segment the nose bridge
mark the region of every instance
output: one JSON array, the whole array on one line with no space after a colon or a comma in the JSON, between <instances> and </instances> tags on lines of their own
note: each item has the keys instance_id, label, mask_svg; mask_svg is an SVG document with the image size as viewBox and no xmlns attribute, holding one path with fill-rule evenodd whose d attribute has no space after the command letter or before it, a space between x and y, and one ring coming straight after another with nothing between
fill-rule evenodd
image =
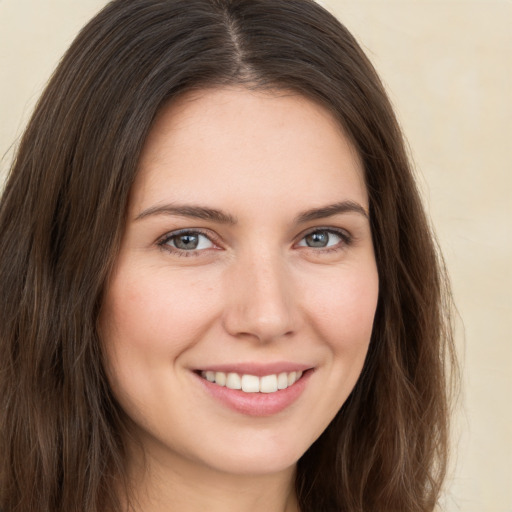
<instances>
[{"instance_id":1,"label":"nose bridge","mask_svg":"<svg viewBox=\"0 0 512 512\"><path fill-rule=\"evenodd\" d=\"M278 252L268 251L253 251L240 258L233 264L232 273L229 279L227 307L225 313L226 329L233 335L239 336L243 335L255 337L261 341L269 341L292 333L296 328L296 318L293 291L293 284L284 260Z\"/></svg>"}]
</instances>

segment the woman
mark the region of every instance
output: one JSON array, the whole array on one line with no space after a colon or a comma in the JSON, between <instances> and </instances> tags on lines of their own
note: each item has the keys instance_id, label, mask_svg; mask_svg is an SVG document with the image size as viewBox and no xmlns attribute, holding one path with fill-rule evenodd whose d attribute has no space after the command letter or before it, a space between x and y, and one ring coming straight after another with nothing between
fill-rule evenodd
<instances>
[{"instance_id":1,"label":"woman","mask_svg":"<svg viewBox=\"0 0 512 512\"><path fill-rule=\"evenodd\" d=\"M0 508L5 511L229 510L306 511L429 511L436 506L445 469L447 446L446 356L452 349L444 278L405 153L399 128L376 73L350 34L322 8L310 0L114 0L84 28L62 60L39 103L21 143L3 195L0 212L1 346Z\"/></svg>"}]
</instances>

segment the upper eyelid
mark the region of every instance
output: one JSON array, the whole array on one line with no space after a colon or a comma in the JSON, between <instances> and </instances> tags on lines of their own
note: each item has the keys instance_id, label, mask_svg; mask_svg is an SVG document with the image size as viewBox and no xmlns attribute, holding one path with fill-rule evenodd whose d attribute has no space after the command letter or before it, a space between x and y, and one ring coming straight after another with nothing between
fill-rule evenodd
<instances>
[{"instance_id":1,"label":"upper eyelid","mask_svg":"<svg viewBox=\"0 0 512 512\"><path fill-rule=\"evenodd\" d=\"M302 235L307 234L312 232L321 231L340 232L349 233L348 229L338 227L330 226L316 226L306 229L302 234Z\"/></svg>"},{"instance_id":2,"label":"upper eyelid","mask_svg":"<svg viewBox=\"0 0 512 512\"><path fill-rule=\"evenodd\" d=\"M353 237L352 233L349 230L342 228L327 226L321 226L317 227L311 228L302 232L297 238L300 240L306 236L312 233L319 231L325 231L339 235L343 237L352 239Z\"/></svg>"},{"instance_id":3,"label":"upper eyelid","mask_svg":"<svg viewBox=\"0 0 512 512\"><path fill-rule=\"evenodd\" d=\"M181 228L183 229L172 230L167 232L158 239L160 241L172 238L173 237L186 234L199 234L211 239L217 238L210 230L206 230L202 228Z\"/></svg>"},{"instance_id":4,"label":"upper eyelid","mask_svg":"<svg viewBox=\"0 0 512 512\"><path fill-rule=\"evenodd\" d=\"M211 243L217 246L219 245L219 237L212 234L212 232L208 230L204 230L200 228L185 228L181 229L170 231L160 237L156 241L156 245L160 246L164 246L167 242L173 238L178 236L192 233L202 235L209 239ZM176 251L180 251L181 249L175 248ZM194 251L193 249L188 251L189 253Z\"/></svg>"},{"instance_id":5,"label":"upper eyelid","mask_svg":"<svg viewBox=\"0 0 512 512\"><path fill-rule=\"evenodd\" d=\"M190 233L196 233L201 234L210 238L221 238L216 234L209 229L201 228L179 228L181 229L172 230L159 237L160 240L183 234ZM328 231L330 232L346 234L347 236L351 236L351 232L344 228L329 226L317 226L306 229L294 238L307 236L309 234L318 231Z\"/></svg>"}]
</instances>

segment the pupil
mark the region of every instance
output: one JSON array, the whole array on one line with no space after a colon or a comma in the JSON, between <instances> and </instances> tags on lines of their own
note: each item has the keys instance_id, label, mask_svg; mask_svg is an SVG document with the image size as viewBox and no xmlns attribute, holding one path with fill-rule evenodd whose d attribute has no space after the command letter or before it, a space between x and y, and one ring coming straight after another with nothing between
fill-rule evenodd
<instances>
[{"instance_id":1,"label":"pupil","mask_svg":"<svg viewBox=\"0 0 512 512\"><path fill-rule=\"evenodd\" d=\"M198 245L199 239L198 235L193 235L187 234L189 235L181 235L175 239L175 246L180 249L189 250L196 249Z\"/></svg>"},{"instance_id":2,"label":"pupil","mask_svg":"<svg viewBox=\"0 0 512 512\"><path fill-rule=\"evenodd\" d=\"M328 233L324 231L316 232L310 234L306 236L306 242L309 247L324 247L327 245L329 237Z\"/></svg>"}]
</instances>

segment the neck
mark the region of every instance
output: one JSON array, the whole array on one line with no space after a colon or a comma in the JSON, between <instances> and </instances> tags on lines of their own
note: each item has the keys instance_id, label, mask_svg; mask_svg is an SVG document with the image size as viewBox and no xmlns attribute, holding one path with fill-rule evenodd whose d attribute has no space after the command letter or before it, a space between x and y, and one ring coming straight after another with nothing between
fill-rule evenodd
<instances>
[{"instance_id":1,"label":"neck","mask_svg":"<svg viewBox=\"0 0 512 512\"><path fill-rule=\"evenodd\" d=\"M293 466L277 473L267 474L234 474L217 471L216 469L198 465L193 461L159 460L146 456L143 463L140 457L138 463L131 464L130 477L133 500L132 507L134 512L175 512L238 512L242 510L246 512L300 512L296 497L294 485L296 467Z\"/></svg>"}]
</instances>

